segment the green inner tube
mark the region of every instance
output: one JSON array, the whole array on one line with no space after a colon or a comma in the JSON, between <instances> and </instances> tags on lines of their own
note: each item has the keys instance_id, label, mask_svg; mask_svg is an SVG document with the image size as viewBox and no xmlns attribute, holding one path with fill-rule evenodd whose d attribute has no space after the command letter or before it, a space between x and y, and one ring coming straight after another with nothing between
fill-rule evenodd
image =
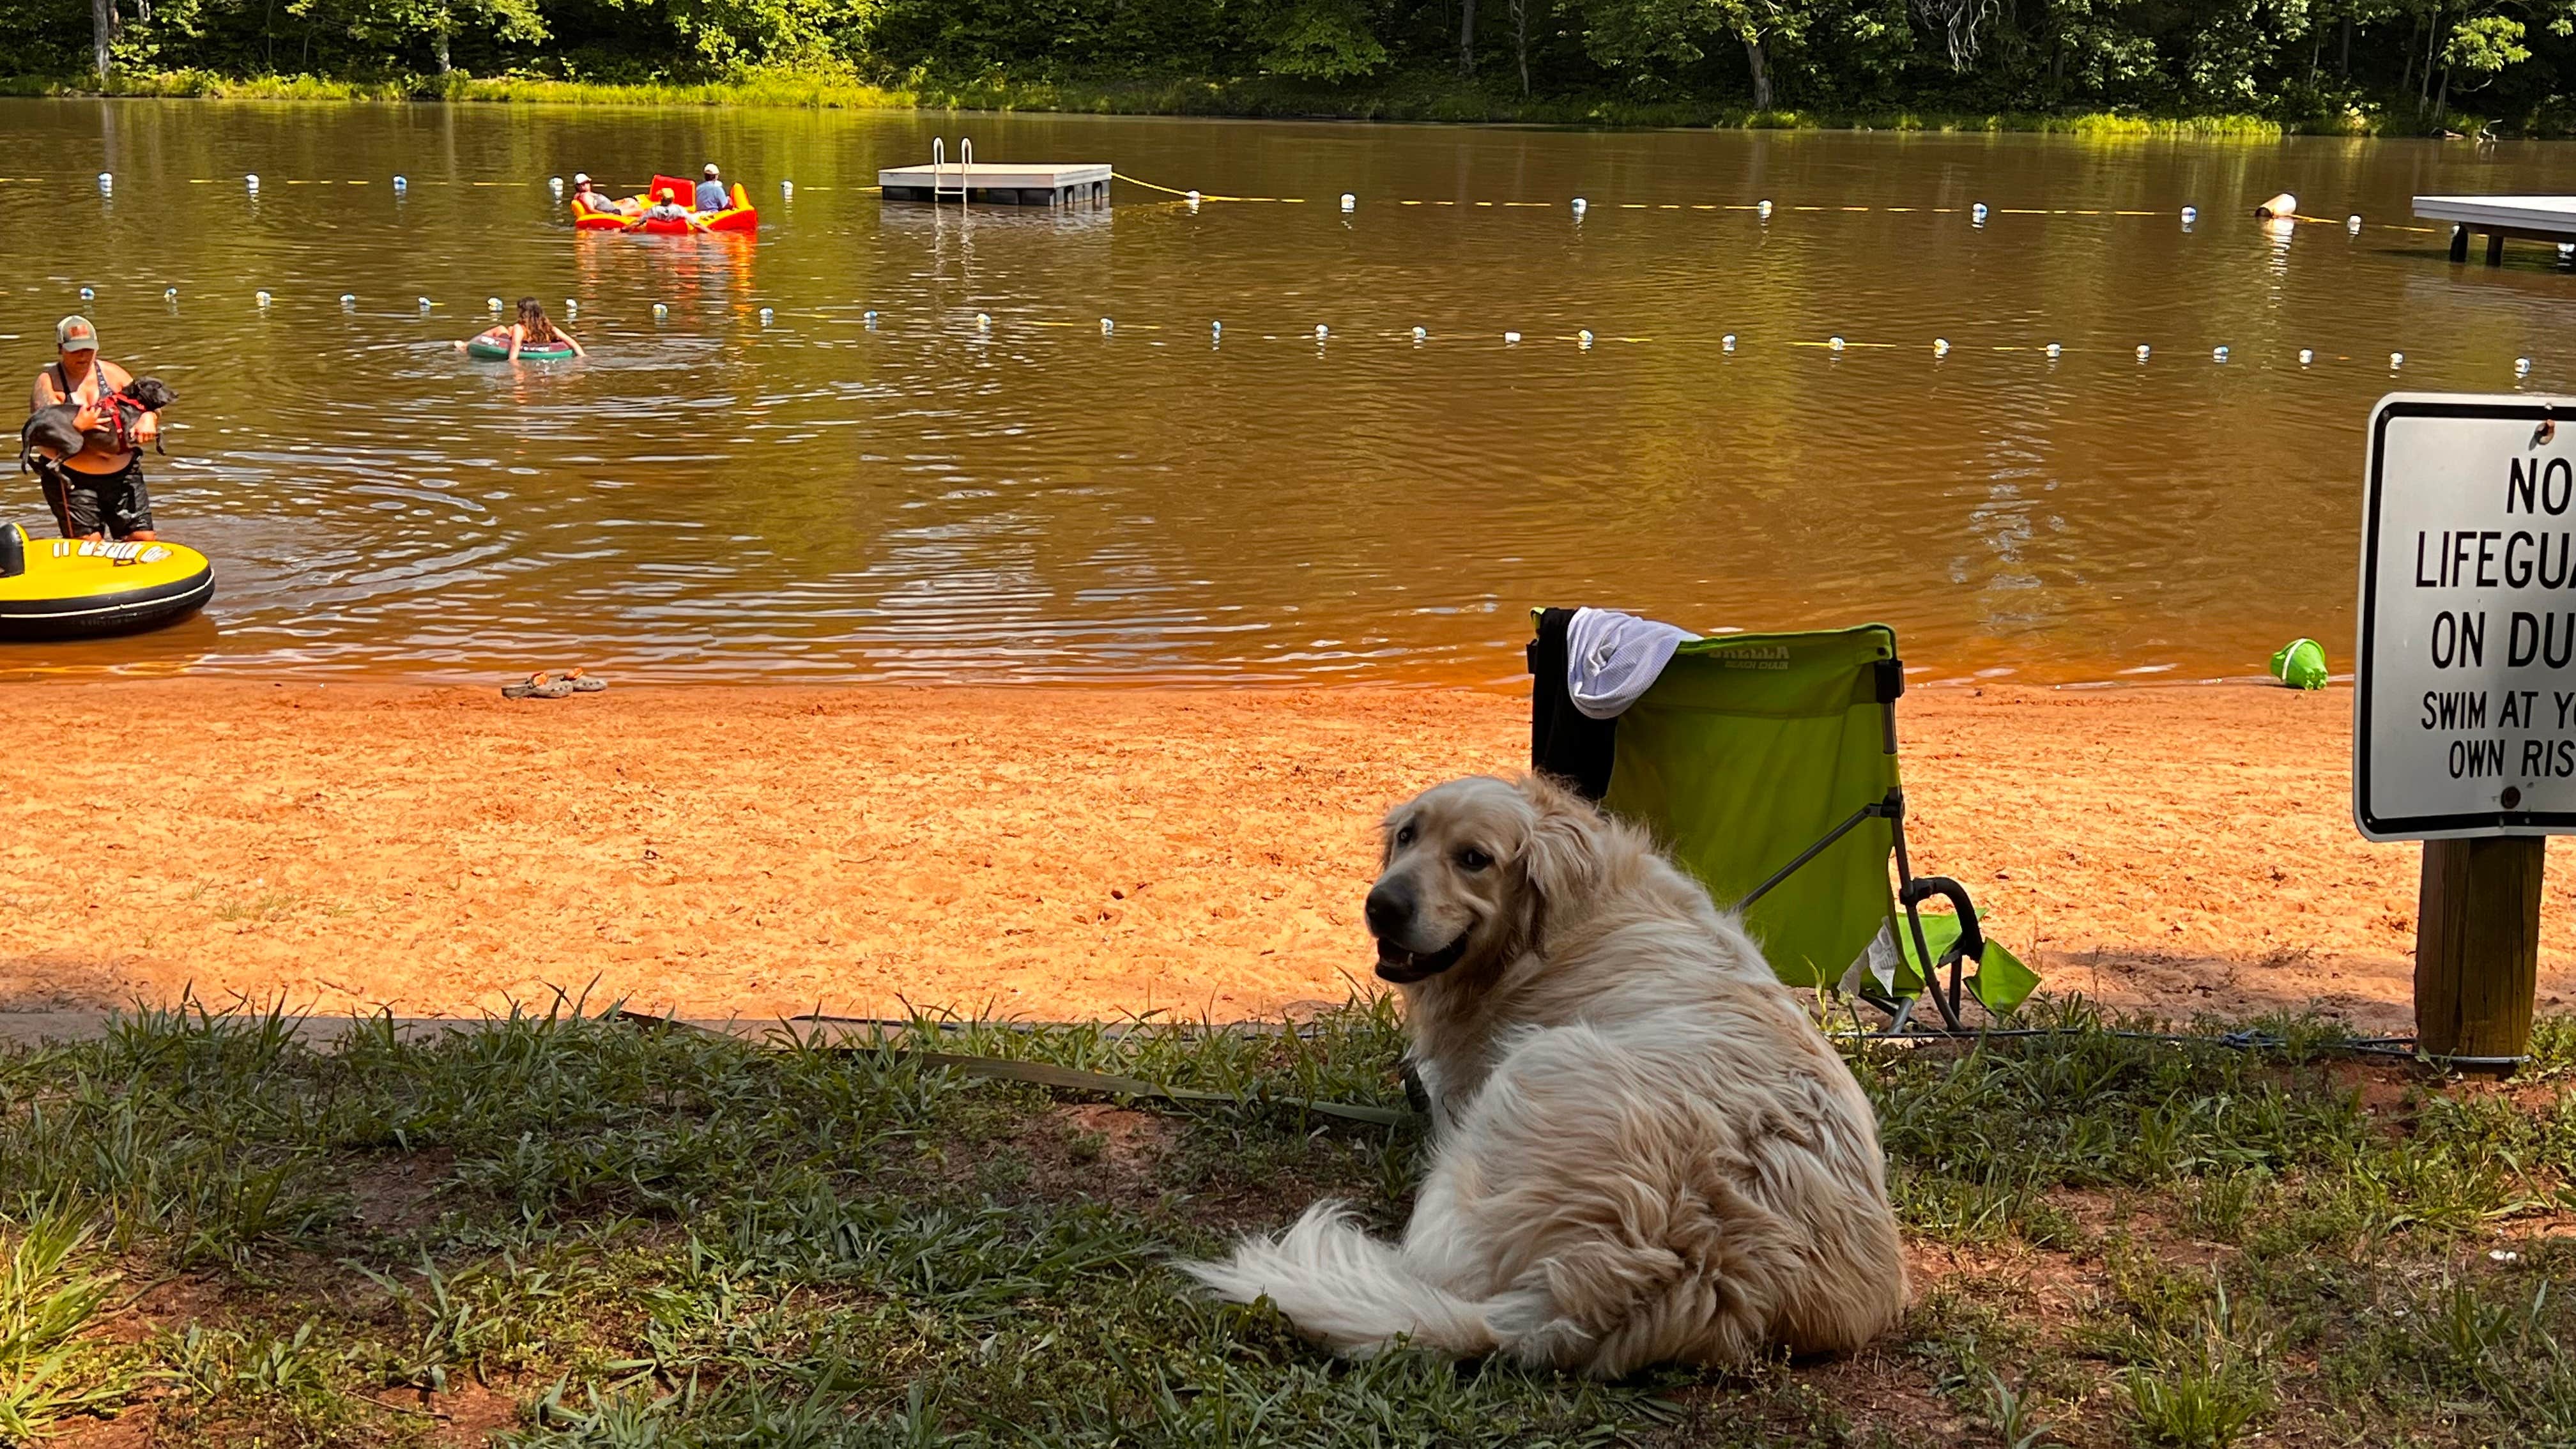
<instances>
[{"instance_id":1,"label":"green inner tube","mask_svg":"<svg viewBox=\"0 0 2576 1449\"><path fill-rule=\"evenodd\" d=\"M489 360L502 360L508 357L508 344L478 336L467 343L468 356ZM520 360L562 360L572 358L575 354L570 346L561 343L551 346L523 346L519 354Z\"/></svg>"}]
</instances>

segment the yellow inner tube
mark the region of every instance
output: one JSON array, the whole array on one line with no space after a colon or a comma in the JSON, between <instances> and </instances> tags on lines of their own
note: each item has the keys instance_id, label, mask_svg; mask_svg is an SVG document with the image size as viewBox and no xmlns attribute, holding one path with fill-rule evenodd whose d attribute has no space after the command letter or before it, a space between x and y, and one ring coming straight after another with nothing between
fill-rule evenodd
<instances>
[{"instance_id":1,"label":"yellow inner tube","mask_svg":"<svg viewBox=\"0 0 2576 1449\"><path fill-rule=\"evenodd\" d=\"M54 638L122 632L165 622L201 607L213 593L211 562L198 550L167 542L96 542L30 538L15 524L0 524L0 561L0 638ZM14 573L6 571L14 555L20 565Z\"/></svg>"}]
</instances>

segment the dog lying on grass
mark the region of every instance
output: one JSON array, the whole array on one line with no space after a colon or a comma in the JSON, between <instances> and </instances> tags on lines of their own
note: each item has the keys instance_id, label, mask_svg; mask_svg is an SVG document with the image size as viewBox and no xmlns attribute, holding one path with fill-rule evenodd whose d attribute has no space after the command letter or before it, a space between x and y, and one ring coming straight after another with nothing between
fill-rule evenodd
<instances>
[{"instance_id":1,"label":"dog lying on grass","mask_svg":"<svg viewBox=\"0 0 2576 1449\"><path fill-rule=\"evenodd\" d=\"M134 424L143 412L157 413L176 402L176 394L158 377L143 377L91 405L69 402L33 411L21 427L21 471L34 472L78 452L92 440L111 452L123 452L135 447ZM82 427L85 412L91 425Z\"/></svg>"},{"instance_id":2,"label":"dog lying on grass","mask_svg":"<svg viewBox=\"0 0 2576 1449\"><path fill-rule=\"evenodd\" d=\"M1660 1361L1737 1365L1776 1345L1797 1353L1851 1350L1894 1325L1906 1308L1906 1279L1872 1107L1845 1065L1767 966L1754 942L1637 830L1536 776L1516 786L1491 777L1450 781L1397 808L1385 819L1384 869L1366 903L1381 975L1404 994L1413 1041L1410 1058L1432 1102L1438 1140L1401 1244L1369 1238L1339 1203L1318 1203L1279 1238L1246 1240L1229 1260L1183 1265L1222 1297L1247 1303L1265 1296L1301 1330L1341 1353L1365 1356L1406 1343L1458 1356L1493 1354L1615 1378Z\"/></svg>"}]
</instances>

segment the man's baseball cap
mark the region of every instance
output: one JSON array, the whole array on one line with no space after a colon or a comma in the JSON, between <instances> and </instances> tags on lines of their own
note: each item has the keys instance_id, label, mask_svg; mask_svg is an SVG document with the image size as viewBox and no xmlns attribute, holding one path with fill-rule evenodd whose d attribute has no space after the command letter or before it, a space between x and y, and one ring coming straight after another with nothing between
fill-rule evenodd
<instances>
[{"instance_id":1,"label":"man's baseball cap","mask_svg":"<svg viewBox=\"0 0 2576 1449\"><path fill-rule=\"evenodd\" d=\"M715 163L709 162L704 166L704 175L709 178L713 178L719 175L719 168Z\"/></svg>"},{"instance_id":2,"label":"man's baseball cap","mask_svg":"<svg viewBox=\"0 0 2576 1449\"><path fill-rule=\"evenodd\" d=\"M85 316L73 315L60 320L56 329L58 350L71 351L96 351L98 345L95 327Z\"/></svg>"},{"instance_id":3,"label":"man's baseball cap","mask_svg":"<svg viewBox=\"0 0 2576 1449\"><path fill-rule=\"evenodd\" d=\"M591 178L585 173L576 172L573 178L573 182L577 185L589 182Z\"/></svg>"}]
</instances>

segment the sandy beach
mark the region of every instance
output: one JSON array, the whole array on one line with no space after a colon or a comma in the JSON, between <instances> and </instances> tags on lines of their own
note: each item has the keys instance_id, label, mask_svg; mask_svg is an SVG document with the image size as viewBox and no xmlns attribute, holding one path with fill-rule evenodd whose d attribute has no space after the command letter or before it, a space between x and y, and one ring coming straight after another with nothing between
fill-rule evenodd
<instances>
[{"instance_id":1,"label":"sandy beach","mask_svg":"<svg viewBox=\"0 0 2576 1449\"><path fill-rule=\"evenodd\" d=\"M16 744L0 762L0 1011L240 998L332 1013L472 1014L552 1001L557 989L693 1015L882 1014L910 1004L1049 1020L1164 1012L1233 1021L1341 999L1371 960L1357 912L1372 866L1372 823L1389 802L1450 774L1514 771L1526 754L1525 700L1505 694L1429 689L1248 691L709 687L617 690L560 701L507 702L481 689L167 680L0 688L0 726ZM1918 689L1901 709L1918 866L1969 882L1996 933L2039 966L2050 988L2179 1018L2315 1004L2366 1028L2407 1027L2418 850L2362 842L2346 815L2348 696L2240 686L2110 690ZM2547 892L2541 987L2544 1012L2576 995L2575 891L2558 875Z\"/></svg>"}]
</instances>

